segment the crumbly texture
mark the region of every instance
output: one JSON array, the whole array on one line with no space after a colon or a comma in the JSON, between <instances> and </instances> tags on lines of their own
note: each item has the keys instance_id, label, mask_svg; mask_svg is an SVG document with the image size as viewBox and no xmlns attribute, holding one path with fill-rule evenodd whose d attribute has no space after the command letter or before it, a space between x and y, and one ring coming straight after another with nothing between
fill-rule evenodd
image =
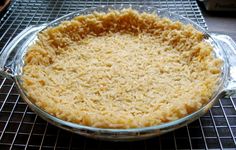
<instances>
[{"instance_id":1,"label":"crumbly texture","mask_svg":"<svg viewBox=\"0 0 236 150\"><path fill-rule=\"evenodd\" d=\"M217 86L219 79L221 63L219 59L214 58L211 45L203 41L203 34L195 29L190 25L185 25L179 22L173 22L166 18L160 18L154 14L140 13L131 9L127 9L120 11L111 11L107 13L95 13L88 15L76 17L70 21L66 21L55 27L49 28L39 33L37 42L29 47L28 51L25 57L25 65L23 69L23 86L31 100L42 109L55 116L64 120L85 125L103 128L132 128L152 126L179 119L201 108L204 104L208 102Z\"/></svg>"}]
</instances>

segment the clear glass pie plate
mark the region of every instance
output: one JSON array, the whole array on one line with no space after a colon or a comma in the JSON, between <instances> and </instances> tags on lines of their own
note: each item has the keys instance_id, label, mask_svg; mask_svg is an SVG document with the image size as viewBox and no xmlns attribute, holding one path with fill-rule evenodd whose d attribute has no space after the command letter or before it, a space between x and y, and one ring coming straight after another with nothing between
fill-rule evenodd
<instances>
[{"instance_id":1,"label":"clear glass pie plate","mask_svg":"<svg viewBox=\"0 0 236 150\"><path fill-rule=\"evenodd\" d=\"M68 14L49 23L29 27L24 30L17 36L1 51L0 58L0 74L5 77L14 80L23 99L35 113L47 121L63 129L89 137L105 140L119 141L138 140L160 135L171 131L181 127L197 119L208 111L214 104L220 98L227 95L232 95L236 90L236 44L229 36L216 34L210 34L200 26L189 19L167 11L168 10L160 10L154 7L125 5L111 5L109 6L103 6L94 8L90 8ZM56 26L66 20L70 20L76 16L89 14L95 11L100 12L107 12L111 9L116 10L121 10L125 8L132 8L140 12L157 13L161 17L165 17L170 19L173 21L179 21L185 24L191 24L198 30L204 33L204 40L208 42L213 46L215 57L222 59L224 63L222 67L221 79L218 83L218 87L207 104L202 107L198 110L180 119L170 122L154 126L141 128L121 129L98 128L87 126L65 121L55 117L46 112L37 106L28 98L27 94L22 87L22 82L21 78L23 73L22 68L24 65L24 56L27 52L28 47L37 40L37 34L48 27Z\"/></svg>"}]
</instances>

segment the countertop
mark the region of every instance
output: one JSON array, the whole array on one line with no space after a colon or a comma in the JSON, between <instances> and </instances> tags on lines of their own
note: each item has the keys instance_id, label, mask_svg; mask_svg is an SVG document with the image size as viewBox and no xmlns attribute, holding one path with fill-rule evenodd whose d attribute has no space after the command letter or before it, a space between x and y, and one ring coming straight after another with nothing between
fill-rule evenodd
<instances>
[{"instance_id":1,"label":"countertop","mask_svg":"<svg viewBox=\"0 0 236 150\"><path fill-rule=\"evenodd\" d=\"M201 2L198 2L199 6L201 10L207 25L210 32L214 32L219 33L226 34L230 36L236 41L236 12L217 12L207 11L204 6Z\"/></svg>"}]
</instances>

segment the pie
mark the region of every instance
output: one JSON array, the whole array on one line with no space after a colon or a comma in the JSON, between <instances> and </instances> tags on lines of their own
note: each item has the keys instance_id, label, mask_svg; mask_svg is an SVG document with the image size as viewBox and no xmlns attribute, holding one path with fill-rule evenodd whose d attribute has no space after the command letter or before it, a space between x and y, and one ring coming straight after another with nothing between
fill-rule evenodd
<instances>
[{"instance_id":1,"label":"pie","mask_svg":"<svg viewBox=\"0 0 236 150\"><path fill-rule=\"evenodd\" d=\"M208 102L217 88L221 72L222 61L214 56L213 47L208 43L203 40L203 34L197 30L191 25L187 25L180 22L174 22L167 18L162 18L153 13L141 13L132 9L124 9L119 11L115 10L111 10L106 13L96 12L86 15L77 16L69 21L65 21L55 27L49 27L38 34L38 38L36 42L30 46L24 58L25 64L23 68L23 86L28 96L34 103L45 111L63 120L88 126L103 128L136 128L152 126L161 124L179 119L199 109Z\"/></svg>"}]
</instances>

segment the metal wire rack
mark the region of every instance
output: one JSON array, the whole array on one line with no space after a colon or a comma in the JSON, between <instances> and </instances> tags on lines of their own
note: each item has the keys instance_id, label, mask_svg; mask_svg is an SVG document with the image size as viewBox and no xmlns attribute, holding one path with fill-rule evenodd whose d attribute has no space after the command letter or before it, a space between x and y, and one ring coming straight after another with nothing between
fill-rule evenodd
<instances>
[{"instance_id":1,"label":"metal wire rack","mask_svg":"<svg viewBox=\"0 0 236 150\"><path fill-rule=\"evenodd\" d=\"M207 114L196 121L182 128L170 133L154 138L147 140L135 142L126 142L122 143L98 141L86 138L60 129L46 122L32 112L21 98L17 91L14 83L10 80L4 78L0 78L0 149L81 149L85 150L94 149L125 149L129 150L142 149L224 149L236 149L236 99L232 97L221 99ZM174 0L134 1L94 0L81 1L73 0L68 1L64 0L13 0L8 10L0 14L0 49L2 50L7 43L26 27L30 25L41 24L52 20L73 11L93 6L102 5L107 5L116 3L120 4L122 3L138 5L138 4L151 5L160 8L164 8L173 11L189 18L196 22L205 28L207 27L197 4L196 1L186 0Z\"/></svg>"}]
</instances>

